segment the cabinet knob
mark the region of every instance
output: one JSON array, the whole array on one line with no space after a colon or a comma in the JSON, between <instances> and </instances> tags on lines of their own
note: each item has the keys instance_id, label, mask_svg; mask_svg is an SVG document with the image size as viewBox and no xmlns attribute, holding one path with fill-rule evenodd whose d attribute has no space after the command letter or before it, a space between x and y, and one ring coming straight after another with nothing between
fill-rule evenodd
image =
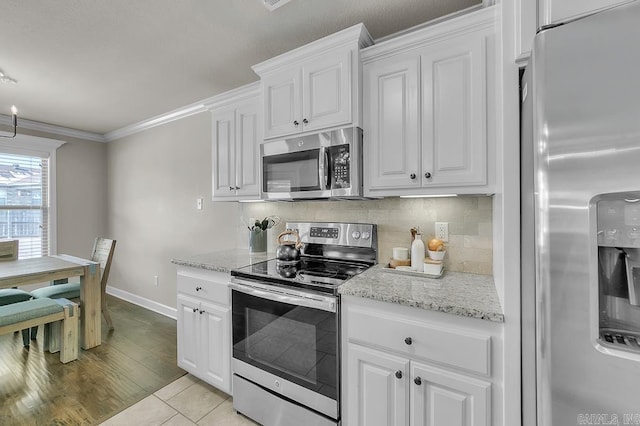
<instances>
[{"instance_id":1,"label":"cabinet knob","mask_svg":"<svg viewBox=\"0 0 640 426\"><path fill-rule=\"evenodd\" d=\"M235 189L233 186L229 186L229 190L232 191Z\"/></svg>"},{"instance_id":2,"label":"cabinet knob","mask_svg":"<svg viewBox=\"0 0 640 426\"><path fill-rule=\"evenodd\" d=\"M309 122L305 117L303 120L303 124L308 124Z\"/></svg>"},{"instance_id":3,"label":"cabinet knob","mask_svg":"<svg viewBox=\"0 0 640 426\"><path fill-rule=\"evenodd\" d=\"M432 176L430 172L426 172L424 176L426 177L424 178L430 179Z\"/></svg>"},{"instance_id":4,"label":"cabinet knob","mask_svg":"<svg viewBox=\"0 0 640 426\"><path fill-rule=\"evenodd\" d=\"M203 310L199 310L199 312L201 315L206 311Z\"/></svg>"},{"instance_id":5,"label":"cabinet knob","mask_svg":"<svg viewBox=\"0 0 640 426\"><path fill-rule=\"evenodd\" d=\"M415 178L416 180L416 175L415 173L411 173L410 175L410 179L414 180Z\"/></svg>"},{"instance_id":6,"label":"cabinet knob","mask_svg":"<svg viewBox=\"0 0 640 426\"><path fill-rule=\"evenodd\" d=\"M293 123L295 127L298 127L299 125L299 123L296 119Z\"/></svg>"},{"instance_id":7,"label":"cabinet knob","mask_svg":"<svg viewBox=\"0 0 640 426\"><path fill-rule=\"evenodd\" d=\"M403 374L401 370L399 370L395 372L395 377L399 379L401 379L403 376Z\"/></svg>"},{"instance_id":8,"label":"cabinet knob","mask_svg":"<svg viewBox=\"0 0 640 426\"><path fill-rule=\"evenodd\" d=\"M239 190L241 188L239 186L235 186L235 190Z\"/></svg>"},{"instance_id":9,"label":"cabinet knob","mask_svg":"<svg viewBox=\"0 0 640 426\"><path fill-rule=\"evenodd\" d=\"M202 289L202 287L198 286L194 289L197 291L203 290Z\"/></svg>"},{"instance_id":10,"label":"cabinet knob","mask_svg":"<svg viewBox=\"0 0 640 426\"><path fill-rule=\"evenodd\" d=\"M194 307L193 309L192 307L194 314L197 310L198 312L198 309Z\"/></svg>"},{"instance_id":11,"label":"cabinet knob","mask_svg":"<svg viewBox=\"0 0 640 426\"><path fill-rule=\"evenodd\" d=\"M406 337L404 341L406 345L411 345L412 343L413 342L411 337Z\"/></svg>"},{"instance_id":12,"label":"cabinet knob","mask_svg":"<svg viewBox=\"0 0 640 426\"><path fill-rule=\"evenodd\" d=\"M422 384L422 381L420 377L418 375L416 378L415 376L414 383L419 386Z\"/></svg>"}]
</instances>

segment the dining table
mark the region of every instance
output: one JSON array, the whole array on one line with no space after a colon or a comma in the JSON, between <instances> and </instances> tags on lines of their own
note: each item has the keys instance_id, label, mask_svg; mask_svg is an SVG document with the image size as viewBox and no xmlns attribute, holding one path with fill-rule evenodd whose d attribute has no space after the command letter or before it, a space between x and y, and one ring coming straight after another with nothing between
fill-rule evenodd
<instances>
[{"instance_id":1,"label":"dining table","mask_svg":"<svg viewBox=\"0 0 640 426\"><path fill-rule=\"evenodd\" d=\"M100 263L68 255L56 255L6 261L0 263L0 288L9 288L31 284L46 283L56 280L76 277L80 277L80 322L81 348L88 349L101 345L101 302Z\"/></svg>"}]
</instances>

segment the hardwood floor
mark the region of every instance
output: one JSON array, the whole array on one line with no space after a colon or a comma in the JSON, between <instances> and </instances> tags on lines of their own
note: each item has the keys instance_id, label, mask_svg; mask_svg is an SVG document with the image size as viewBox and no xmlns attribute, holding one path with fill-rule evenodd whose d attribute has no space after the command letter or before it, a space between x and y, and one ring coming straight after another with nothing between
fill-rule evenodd
<instances>
[{"instance_id":1,"label":"hardwood floor","mask_svg":"<svg viewBox=\"0 0 640 426\"><path fill-rule=\"evenodd\" d=\"M108 332L103 318L102 325L102 345L87 351L80 349L78 360L65 364L60 363L58 355L42 352L43 331L41 326L36 341L32 341L29 351L23 348L21 334L0 336L0 425L95 425L139 401L185 374L176 364L176 321L108 295L108 303L115 330Z\"/></svg>"}]
</instances>

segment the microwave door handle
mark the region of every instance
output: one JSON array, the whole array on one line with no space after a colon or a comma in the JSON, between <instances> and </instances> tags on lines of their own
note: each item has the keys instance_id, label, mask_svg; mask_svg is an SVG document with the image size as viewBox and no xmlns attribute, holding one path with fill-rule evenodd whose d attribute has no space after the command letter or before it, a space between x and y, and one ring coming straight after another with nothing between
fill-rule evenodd
<instances>
[{"instance_id":1,"label":"microwave door handle","mask_svg":"<svg viewBox=\"0 0 640 426\"><path fill-rule=\"evenodd\" d=\"M327 149L325 146L321 147L320 146L318 164L319 162L319 178L320 190L325 191L329 186L329 159Z\"/></svg>"}]
</instances>

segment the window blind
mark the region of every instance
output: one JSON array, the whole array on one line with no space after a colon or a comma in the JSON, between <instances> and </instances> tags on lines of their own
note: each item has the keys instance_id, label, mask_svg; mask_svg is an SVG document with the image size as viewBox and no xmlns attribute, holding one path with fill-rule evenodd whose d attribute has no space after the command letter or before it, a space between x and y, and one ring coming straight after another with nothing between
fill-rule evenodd
<instances>
[{"instance_id":1,"label":"window blind","mask_svg":"<svg viewBox=\"0 0 640 426\"><path fill-rule=\"evenodd\" d=\"M49 178L48 159L46 158L0 153L0 238L19 239L19 258L28 258L49 255Z\"/></svg>"}]
</instances>

